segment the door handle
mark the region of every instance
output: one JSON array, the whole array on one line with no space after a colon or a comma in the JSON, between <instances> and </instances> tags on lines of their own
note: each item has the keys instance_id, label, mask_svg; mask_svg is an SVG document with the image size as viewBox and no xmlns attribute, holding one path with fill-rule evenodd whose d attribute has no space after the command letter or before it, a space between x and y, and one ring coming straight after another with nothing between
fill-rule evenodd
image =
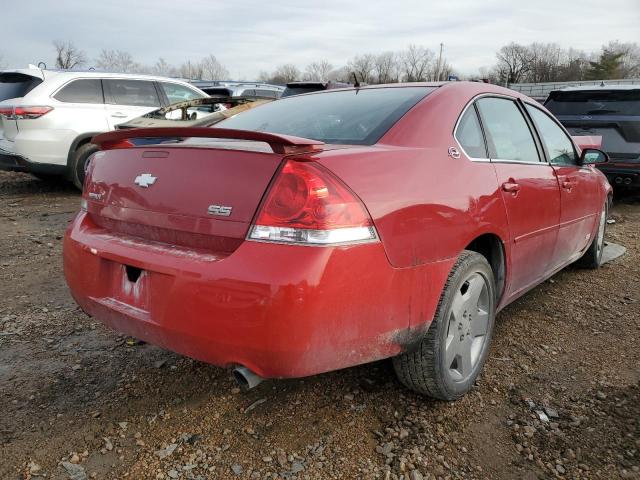
<instances>
[{"instance_id":1,"label":"door handle","mask_svg":"<svg viewBox=\"0 0 640 480\"><path fill-rule=\"evenodd\" d=\"M514 194L518 192L520 189L520 185L511 179L510 181L506 182L502 184L502 190L506 192L514 193Z\"/></svg>"},{"instance_id":2,"label":"door handle","mask_svg":"<svg viewBox=\"0 0 640 480\"><path fill-rule=\"evenodd\" d=\"M127 118L127 115L119 112L118 112L111 114L111 117L116 118Z\"/></svg>"},{"instance_id":3,"label":"door handle","mask_svg":"<svg viewBox=\"0 0 640 480\"><path fill-rule=\"evenodd\" d=\"M566 180L562 182L562 187L570 191L574 185L574 183Z\"/></svg>"}]
</instances>

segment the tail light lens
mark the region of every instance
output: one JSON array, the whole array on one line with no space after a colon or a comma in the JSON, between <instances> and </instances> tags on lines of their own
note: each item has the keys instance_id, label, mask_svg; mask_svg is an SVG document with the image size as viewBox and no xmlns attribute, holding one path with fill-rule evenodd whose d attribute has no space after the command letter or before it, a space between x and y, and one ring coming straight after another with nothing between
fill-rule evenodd
<instances>
[{"instance_id":1,"label":"tail light lens","mask_svg":"<svg viewBox=\"0 0 640 480\"><path fill-rule=\"evenodd\" d=\"M0 115L3 116L8 117L12 117L13 115L13 106L0 106Z\"/></svg>"},{"instance_id":2,"label":"tail light lens","mask_svg":"<svg viewBox=\"0 0 640 480\"><path fill-rule=\"evenodd\" d=\"M54 109L48 106L16 106L14 109L13 114L16 119L35 119L40 117L48 113Z\"/></svg>"},{"instance_id":3,"label":"tail light lens","mask_svg":"<svg viewBox=\"0 0 640 480\"><path fill-rule=\"evenodd\" d=\"M119 140L111 142L107 142L100 144L100 150L107 150L120 149L131 148L135 146L131 141L127 139L122 139L124 140Z\"/></svg>"},{"instance_id":4,"label":"tail light lens","mask_svg":"<svg viewBox=\"0 0 640 480\"><path fill-rule=\"evenodd\" d=\"M377 240L377 235L371 219L363 204L347 186L331 173L317 164L288 160L274 181L251 229L248 238L254 240L306 244L325 245Z\"/></svg>"}]
</instances>

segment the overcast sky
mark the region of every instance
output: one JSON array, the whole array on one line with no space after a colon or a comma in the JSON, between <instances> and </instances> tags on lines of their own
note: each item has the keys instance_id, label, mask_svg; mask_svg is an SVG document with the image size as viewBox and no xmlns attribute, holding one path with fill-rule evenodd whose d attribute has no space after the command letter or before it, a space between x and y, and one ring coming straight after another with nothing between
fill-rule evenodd
<instances>
[{"instance_id":1,"label":"overcast sky","mask_svg":"<svg viewBox=\"0 0 640 480\"><path fill-rule=\"evenodd\" d=\"M592 51L611 40L640 42L640 0L538 0L524 3L512 0L419 0L371 1L237 0L186 0L68 0L58 2L38 0L0 0L3 33L0 42L0 55L5 63L16 68L43 61L52 67L54 62L53 39L70 40L86 52L91 67L102 49L120 49L130 52L138 63L153 64L160 56L173 65L190 59L195 61L212 52L229 70L233 78L249 79L280 64L292 63L302 69L312 60L327 59L336 67L344 65L354 54L404 49L410 44L424 45L437 52L440 42L444 43L444 56L459 73L474 73L481 67L494 64L496 50L506 43L556 42L562 46Z\"/></svg>"}]
</instances>

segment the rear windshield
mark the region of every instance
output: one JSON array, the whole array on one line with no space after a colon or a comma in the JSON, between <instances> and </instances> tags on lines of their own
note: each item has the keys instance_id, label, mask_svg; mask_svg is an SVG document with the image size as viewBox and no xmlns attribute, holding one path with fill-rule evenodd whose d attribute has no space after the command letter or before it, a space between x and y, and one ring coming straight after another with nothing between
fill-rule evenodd
<instances>
[{"instance_id":1,"label":"rear windshield","mask_svg":"<svg viewBox=\"0 0 640 480\"><path fill-rule=\"evenodd\" d=\"M580 115L584 116L611 115L640 116L640 89L636 90L583 91L552 92L545 105L550 111L556 115Z\"/></svg>"},{"instance_id":2,"label":"rear windshield","mask_svg":"<svg viewBox=\"0 0 640 480\"><path fill-rule=\"evenodd\" d=\"M313 139L329 144L352 144L371 145L377 142L403 115L423 98L435 89L434 87L400 87L326 92L302 96L295 96L273 102L248 111L217 124L216 127L275 133Z\"/></svg>"},{"instance_id":3,"label":"rear windshield","mask_svg":"<svg viewBox=\"0 0 640 480\"><path fill-rule=\"evenodd\" d=\"M0 101L15 98L23 97L30 91L42 82L42 80L31 76L18 73L0 73Z\"/></svg>"}]
</instances>

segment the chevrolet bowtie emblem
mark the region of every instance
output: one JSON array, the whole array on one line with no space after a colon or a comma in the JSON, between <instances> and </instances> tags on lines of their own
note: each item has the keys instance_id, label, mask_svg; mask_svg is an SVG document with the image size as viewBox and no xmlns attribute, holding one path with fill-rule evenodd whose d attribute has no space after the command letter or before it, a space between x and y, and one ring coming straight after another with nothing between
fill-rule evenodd
<instances>
[{"instance_id":1,"label":"chevrolet bowtie emblem","mask_svg":"<svg viewBox=\"0 0 640 480\"><path fill-rule=\"evenodd\" d=\"M144 188L148 188L149 186L154 184L157 178L158 177L156 177L149 173L145 173L141 174L135 178L134 183Z\"/></svg>"}]
</instances>

